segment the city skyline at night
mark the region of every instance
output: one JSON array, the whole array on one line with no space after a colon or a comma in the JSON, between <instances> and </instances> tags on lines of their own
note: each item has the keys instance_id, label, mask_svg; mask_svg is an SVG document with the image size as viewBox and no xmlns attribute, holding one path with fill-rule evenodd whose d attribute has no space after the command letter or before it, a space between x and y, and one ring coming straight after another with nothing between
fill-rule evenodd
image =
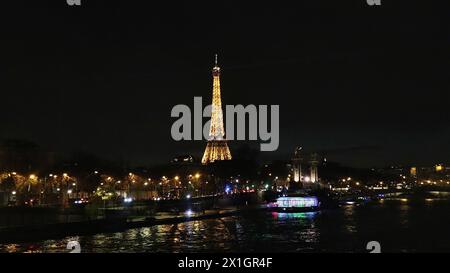
<instances>
[{"instance_id":1,"label":"city skyline at night","mask_svg":"<svg viewBox=\"0 0 450 273\"><path fill-rule=\"evenodd\" d=\"M448 8L431 2L398 0L306 1L265 3L260 1L167 2L141 1L40 0L36 1L8 1L2 8L2 39L0 117L0 255L23 253L84 253L78 257L94 256L94 263L106 270L106 264L129 271L143 264L176 272L272 272L286 265L299 270L318 271L323 264L365 270L339 255L336 264L323 255L317 264L303 254L346 253L450 253L450 131L448 63L450 55L450 26ZM125 253L137 262L127 262L113 258L103 261L93 253L112 254ZM30 262L34 268L60 268L51 261L48 266ZM82 271L72 260L64 265ZM412 264L395 257L398 265Z\"/></svg>"}]
</instances>

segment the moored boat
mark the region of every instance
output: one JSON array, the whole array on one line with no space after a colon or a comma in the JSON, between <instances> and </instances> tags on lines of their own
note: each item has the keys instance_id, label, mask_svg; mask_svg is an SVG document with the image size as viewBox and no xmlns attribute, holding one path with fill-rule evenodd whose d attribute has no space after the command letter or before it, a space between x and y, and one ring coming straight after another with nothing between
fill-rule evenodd
<instances>
[{"instance_id":1,"label":"moored boat","mask_svg":"<svg viewBox=\"0 0 450 273\"><path fill-rule=\"evenodd\" d=\"M276 202L269 203L267 207L270 211L281 212L305 212L316 211L320 209L320 203L317 197L313 196L286 196L282 197L276 198Z\"/></svg>"}]
</instances>

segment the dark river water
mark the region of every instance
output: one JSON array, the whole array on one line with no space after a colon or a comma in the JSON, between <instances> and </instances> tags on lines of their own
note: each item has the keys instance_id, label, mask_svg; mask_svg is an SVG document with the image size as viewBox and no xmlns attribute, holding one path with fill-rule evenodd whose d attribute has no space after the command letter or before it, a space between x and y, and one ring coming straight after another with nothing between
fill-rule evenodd
<instances>
[{"instance_id":1,"label":"dark river water","mask_svg":"<svg viewBox=\"0 0 450 273\"><path fill-rule=\"evenodd\" d=\"M162 225L128 230L123 232L98 234L91 236L68 237L63 239L19 244L0 245L0 252L67 252L66 247L67 242L74 239L79 241L83 252L163 252L167 253L178 252L341 252L368 252L365 247L369 241L378 241L381 245L381 252L450 252L450 202L446 200L429 200L414 202L403 200L386 200L359 206L350 205L334 210L328 210L315 213L297 213L287 214L263 212L247 213L220 219L213 219L170 225Z\"/></svg>"}]
</instances>

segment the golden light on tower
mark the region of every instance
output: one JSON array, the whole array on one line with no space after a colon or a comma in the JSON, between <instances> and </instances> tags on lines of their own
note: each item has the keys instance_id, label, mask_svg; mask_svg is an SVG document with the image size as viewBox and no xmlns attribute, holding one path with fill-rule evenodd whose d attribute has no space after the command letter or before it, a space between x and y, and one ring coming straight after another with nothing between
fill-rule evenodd
<instances>
[{"instance_id":1,"label":"golden light on tower","mask_svg":"<svg viewBox=\"0 0 450 273\"><path fill-rule=\"evenodd\" d=\"M225 138L225 132L223 122L223 115L221 98L220 79L220 68L217 61L217 53L215 59L215 65L212 70L213 78L213 91L212 104L211 121L209 137L208 143L203 156L202 160L202 164L212 163L216 161L230 160L232 159L230 151L228 147L227 142Z\"/></svg>"}]
</instances>

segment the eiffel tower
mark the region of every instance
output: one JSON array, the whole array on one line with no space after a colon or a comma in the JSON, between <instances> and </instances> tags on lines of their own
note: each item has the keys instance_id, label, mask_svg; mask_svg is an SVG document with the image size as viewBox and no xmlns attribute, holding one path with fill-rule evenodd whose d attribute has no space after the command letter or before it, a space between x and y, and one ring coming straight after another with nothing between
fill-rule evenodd
<instances>
[{"instance_id":1,"label":"eiffel tower","mask_svg":"<svg viewBox=\"0 0 450 273\"><path fill-rule=\"evenodd\" d=\"M215 65L212 70L213 80L213 87L212 108L210 130L208 142L202 160L202 164L208 164L217 161L231 160L232 159L230 151L228 147L227 142L225 138L225 132L223 122L223 115L221 99L220 82L220 68L217 61L217 53L215 56Z\"/></svg>"}]
</instances>

